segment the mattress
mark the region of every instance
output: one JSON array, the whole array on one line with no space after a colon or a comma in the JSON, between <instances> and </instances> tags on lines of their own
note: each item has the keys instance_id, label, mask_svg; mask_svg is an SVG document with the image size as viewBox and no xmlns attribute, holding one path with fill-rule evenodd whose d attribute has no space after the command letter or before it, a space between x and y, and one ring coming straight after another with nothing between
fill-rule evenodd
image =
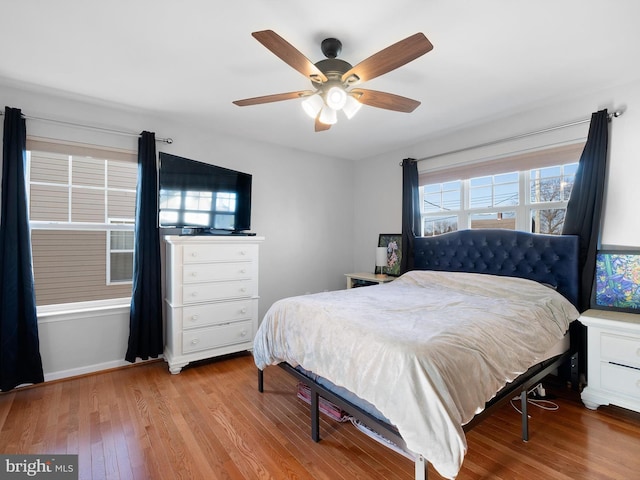
<instances>
[{"instance_id":1,"label":"mattress","mask_svg":"<svg viewBox=\"0 0 640 480\"><path fill-rule=\"evenodd\" d=\"M397 429L411 451L424 456L443 477L452 478L457 475L466 451L466 443L462 426L471 420L502 387L542 360L566 333L570 322L580 316L574 306L554 290L532 281L516 278L456 272L411 271L389 284L297 297L276 302L267 312L254 341L254 358L259 369L282 362L311 371L371 404Z\"/></svg>"}]
</instances>

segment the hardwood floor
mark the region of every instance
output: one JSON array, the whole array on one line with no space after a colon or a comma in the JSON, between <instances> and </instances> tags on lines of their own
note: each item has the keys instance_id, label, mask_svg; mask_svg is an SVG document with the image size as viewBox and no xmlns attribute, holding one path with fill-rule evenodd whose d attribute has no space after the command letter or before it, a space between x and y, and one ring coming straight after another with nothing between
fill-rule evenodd
<instances>
[{"instance_id":1,"label":"hardwood floor","mask_svg":"<svg viewBox=\"0 0 640 480\"><path fill-rule=\"evenodd\" d=\"M350 423L337 423L322 416L320 443L311 441L308 407L295 396L295 380L279 368L271 367L265 371L265 393L257 392L255 366L249 353L187 368L180 375L171 375L162 361L27 388L0 394L0 453L79 454L79 479L327 479L385 479L413 480L413 462L358 432ZM547 384L547 390L557 395L558 411L546 411L531 407L530 442L520 441L520 417L508 404L467 434L468 452L458 479L627 479L640 478L640 415L613 407L602 407L596 412L585 409L574 392ZM429 479L442 478L430 468Z\"/></svg>"}]
</instances>

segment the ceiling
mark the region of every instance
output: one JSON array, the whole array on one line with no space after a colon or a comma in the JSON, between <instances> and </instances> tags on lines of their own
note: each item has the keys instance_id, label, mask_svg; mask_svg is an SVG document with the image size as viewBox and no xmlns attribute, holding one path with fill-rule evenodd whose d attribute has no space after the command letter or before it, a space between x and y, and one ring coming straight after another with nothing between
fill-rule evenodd
<instances>
[{"instance_id":1,"label":"ceiling","mask_svg":"<svg viewBox=\"0 0 640 480\"><path fill-rule=\"evenodd\" d=\"M81 0L0 0L3 24L0 34L0 80L41 90L68 93L133 108L249 138L339 158L360 159L401 148L461 127L511 114L560 99L587 94L640 79L640 3L636 0L542 0L525 2L504 0L363 0L311 2L298 0L240 0L230 1L194 0L114 0L101 2ZM328 131L314 133L313 122L303 113L299 99L241 108L231 103L236 99L308 89L312 84L255 40L250 32L272 28L314 62L323 59L319 44L326 37L338 37L344 45L340 57L354 65L382 49L417 32L423 32L435 47L431 52L398 69L361 85L365 87L417 99L423 103L410 115L364 106L352 121L343 117ZM170 137L172 132L157 132Z\"/></svg>"}]
</instances>

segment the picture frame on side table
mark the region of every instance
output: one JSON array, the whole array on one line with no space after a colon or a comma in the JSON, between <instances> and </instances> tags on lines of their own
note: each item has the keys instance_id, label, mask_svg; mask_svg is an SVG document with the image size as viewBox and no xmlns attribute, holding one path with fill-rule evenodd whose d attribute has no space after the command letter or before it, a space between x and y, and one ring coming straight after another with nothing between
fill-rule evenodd
<instances>
[{"instance_id":1,"label":"picture frame on side table","mask_svg":"<svg viewBox=\"0 0 640 480\"><path fill-rule=\"evenodd\" d=\"M634 313L640 313L640 250L607 249L598 251L596 255L596 264L591 302L591 307L595 309L611 310Z\"/></svg>"},{"instance_id":2,"label":"picture frame on side table","mask_svg":"<svg viewBox=\"0 0 640 480\"><path fill-rule=\"evenodd\" d=\"M382 273L392 276L400 276L400 267L402 256L402 234L379 234L378 247L386 247L387 251L387 266L382 268L385 270Z\"/></svg>"}]
</instances>

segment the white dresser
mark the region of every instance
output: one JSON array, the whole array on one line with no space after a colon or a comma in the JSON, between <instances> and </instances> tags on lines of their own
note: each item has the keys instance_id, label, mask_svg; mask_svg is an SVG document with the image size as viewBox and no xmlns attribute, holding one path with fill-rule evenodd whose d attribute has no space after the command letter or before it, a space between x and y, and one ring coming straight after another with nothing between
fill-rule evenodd
<instances>
[{"instance_id":1,"label":"white dresser","mask_svg":"<svg viewBox=\"0 0 640 480\"><path fill-rule=\"evenodd\" d=\"M615 405L640 412L640 314L591 309L583 313L580 318L580 322L587 326L587 365L588 385L581 394L582 401L588 409L596 409L601 405Z\"/></svg>"},{"instance_id":2,"label":"white dresser","mask_svg":"<svg viewBox=\"0 0 640 480\"><path fill-rule=\"evenodd\" d=\"M193 361L251 349L258 324L258 274L259 244L263 241L263 237L235 236L166 236L166 272L164 312L165 316L165 341L164 358L168 362L170 372L177 375L185 365Z\"/></svg>"}]
</instances>

